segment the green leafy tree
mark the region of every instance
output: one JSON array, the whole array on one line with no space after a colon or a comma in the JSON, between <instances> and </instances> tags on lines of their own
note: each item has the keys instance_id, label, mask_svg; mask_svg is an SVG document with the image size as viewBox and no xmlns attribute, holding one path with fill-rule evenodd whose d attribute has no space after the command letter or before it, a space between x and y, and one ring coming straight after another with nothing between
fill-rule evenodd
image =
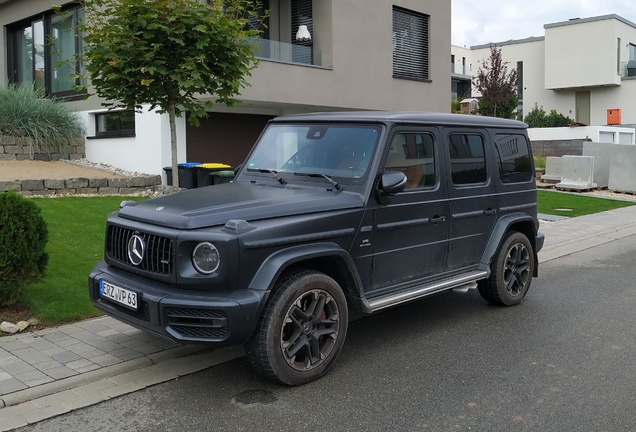
<instances>
[{"instance_id":1,"label":"green leafy tree","mask_svg":"<svg viewBox=\"0 0 636 432\"><path fill-rule=\"evenodd\" d=\"M515 118L518 104L517 88L518 76L516 68L508 71L508 62L504 62L501 55L501 49L492 44L490 56L482 61L476 76L473 80L473 84L478 92L482 95L479 101L478 114L503 118Z\"/></svg>"},{"instance_id":2,"label":"green leafy tree","mask_svg":"<svg viewBox=\"0 0 636 432\"><path fill-rule=\"evenodd\" d=\"M168 113L171 137L173 186L178 189L176 118L189 111L189 122L198 127L200 118L207 116L206 109L215 103L234 106L241 89L249 85L245 79L256 65L254 38L259 35L262 16L259 17L260 4L253 1L231 0L79 0L85 11L85 21L78 26L84 40L83 59L89 80L83 89L93 89L95 93L107 101L103 105L107 107L140 110L143 104L148 104L159 113Z\"/></svg>"}]
</instances>

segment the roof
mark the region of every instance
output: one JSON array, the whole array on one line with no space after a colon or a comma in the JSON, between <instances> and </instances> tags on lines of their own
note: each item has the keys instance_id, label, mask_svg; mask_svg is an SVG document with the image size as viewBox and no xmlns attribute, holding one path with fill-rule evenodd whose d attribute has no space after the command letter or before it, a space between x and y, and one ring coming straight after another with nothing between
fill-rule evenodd
<instances>
[{"instance_id":1,"label":"roof","mask_svg":"<svg viewBox=\"0 0 636 432\"><path fill-rule=\"evenodd\" d=\"M528 128L526 124L521 121L482 116L459 114L438 113L428 112L399 112L377 111L351 111L349 112L333 112L301 114L280 116L271 121L275 123L290 122L358 122L381 123L413 123L433 125L454 126L493 127L510 128Z\"/></svg>"},{"instance_id":2,"label":"roof","mask_svg":"<svg viewBox=\"0 0 636 432\"><path fill-rule=\"evenodd\" d=\"M636 24L616 14L608 14L610 15L605 15L587 18L579 19L581 18L576 18L565 21L547 24L543 25L545 29L563 26L573 25L586 23L606 20L615 19L621 22L634 28L636 28Z\"/></svg>"}]
</instances>

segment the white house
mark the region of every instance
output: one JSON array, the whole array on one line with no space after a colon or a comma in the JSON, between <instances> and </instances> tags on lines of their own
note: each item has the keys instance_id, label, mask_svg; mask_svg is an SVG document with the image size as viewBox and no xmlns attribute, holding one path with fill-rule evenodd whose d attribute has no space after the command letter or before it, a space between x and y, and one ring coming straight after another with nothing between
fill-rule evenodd
<instances>
[{"instance_id":1,"label":"white house","mask_svg":"<svg viewBox=\"0 0 636 432\"><path fill-rule=\"evenodd\" d=\"M184 118L178 120L178 162L222 162L232 165L241 163L266 122L273 117L290 113L344 110L419 110L448 112L450 108L448 89L448 55L450 43L451 3L445 0L376 0L354 1L326 0L264 0L264 8L271 10L267 30L260 42L259 63L249 79L251 85L240 94L243 103L232 109L217 107L199 128L189 126ZM67 98L74 109L80 111L88 126L86 153L89 160L111 164L124 169L162 175L162 167L170 165L169 130L167 116L146 112L125 118L114 118L105 112L96 96L83 101L73 90L74 81L69 76L70 69L53 67L58 57L44 43L51 36L56 37L56 48L68 59L82 45L72 30L83 11L71 2L64 5L68 19L62 20L51 11L51 2L46 0L0 0L0 82L35 82L53 96ZM311 36L311 41L297 41L296 34L300 26L306 26Z\"/></svg>"},{"instance_id":2,"label":"white house","mask_svg":"<svg viewBox=\"0 0 636 432\"><path fill-rule=\"evenodd\" d=\"M636 24L617 15L607 15L589 18L572 20L544 25L546 36L493 43L501 48L503 60L509 62L509 68L517 68L520 79L518 89L520 105L524 117L534 108L535 102L547 112L552 109L580 123L593 126L606 125L636 125ZM472 75L477 72L479 63L490 55L490 43L471 47L470 56L473 66Z\"/></svg>"}]
</instances>

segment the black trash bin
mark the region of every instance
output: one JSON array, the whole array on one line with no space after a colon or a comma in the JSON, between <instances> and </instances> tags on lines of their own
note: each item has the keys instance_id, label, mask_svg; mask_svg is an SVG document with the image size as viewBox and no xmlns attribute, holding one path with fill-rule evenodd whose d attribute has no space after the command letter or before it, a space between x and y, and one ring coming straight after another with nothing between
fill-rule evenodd
<instances>
[{"instance_id":1,"label":"black trash bin","mask_svg":"<svg viewBox=\"0 0 636 432\"><path fill-rule=\"evenodd\" d=\"M221 171L217 171L210 174L210 176L213 180L213 184L215 185L225 183L229 183L233 180L235 176L235 172L231 170L223 170Z\"/></svg>"},{"instance_id":2,"label":"black trash bin","mask_svg":"<svg viewBox=\"0 0 636 432\"><path fill-rule=\"evenodd\" d=\"M197 187L202 187L211 185L215 184L212 175L217 172L230 169L232 168L230 166L222 163L202 163L195 167L196 171L197 181Z\"/></svg>"},{"instance_id":3,"label":"black trash bin","mask_svg":"<svg viewBox=\"0 0 636 432\"><path fill-rule=\"evenodd\" d=\"M201 163L199 162L189 162L185 163L178 163L179 187L181 188L185 188L189 189L197 187L197 177L195 167ZM172 167L164 167L167 177L167 185L172 187Z\"/></svg>"}]
</instances>

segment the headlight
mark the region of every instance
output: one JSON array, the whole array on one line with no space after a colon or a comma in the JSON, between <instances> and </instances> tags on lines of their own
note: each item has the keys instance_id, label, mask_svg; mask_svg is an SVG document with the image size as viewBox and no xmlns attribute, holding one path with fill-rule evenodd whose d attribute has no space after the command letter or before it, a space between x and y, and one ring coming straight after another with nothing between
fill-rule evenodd
<instances>
[{"instance_id":1,"label":"headlight","mask_svg":"<svg viewBox=\"0 0 636 432\"><path fill-rule=\"evenodd\" d=\"M220 256L216 247L212 244L208 242L198 243L192 254L192 262L197 271L203 274L210 274L214 272L219 268L220 262Z\"/></svg>"}]
</instances>

